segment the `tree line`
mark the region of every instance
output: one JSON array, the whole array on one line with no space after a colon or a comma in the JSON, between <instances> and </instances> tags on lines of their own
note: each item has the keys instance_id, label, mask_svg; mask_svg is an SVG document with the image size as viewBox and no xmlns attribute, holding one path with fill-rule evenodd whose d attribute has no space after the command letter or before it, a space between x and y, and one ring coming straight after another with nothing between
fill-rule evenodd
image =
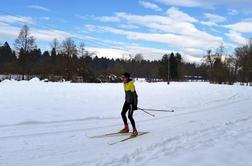
<instances>
[{"instance_id":1,"label":"tree line","mask_svg":"<svg viewBox=\"0 0 252 166\"><path fill-rule=\"evenodd\" d=\"M24 25L22 28L14 44L14 49L11 48L8 42L6 42L0 46L0 74L11 74L32 75L36 75L43 79L52 75L61 76L66 80L73 80L74 77L81 76L84 82L100 82L101 80L106 81L106 76L112 74L119 77L125 71L132 73L133 76L139 78L145 78L150 81L157 80L168 81L168 74L171 81L184 81L190 76L204 80L208 80L213 83L225 83L232 84L237 81L242 82L247 84L252 81L252 43L251 41L246 45L236 48L234 56L226 56L224 53L224 47L222 46L215 52L208 50L206 55L203 59L203 63L199 64L184 63L183 56L179 53L172 53L163 55L162 59L153 61L145 60L140 53L128 59L110 59L103 57L101 58L97 57L95 53L89 52L85 49L85 43L80 43L78 47L72 38L67 38L60 43L56 38L50 44L51 50L42 52L40 48L37 47L36 40L32 35L28 26Z\"/></svg>"}]
</instances>

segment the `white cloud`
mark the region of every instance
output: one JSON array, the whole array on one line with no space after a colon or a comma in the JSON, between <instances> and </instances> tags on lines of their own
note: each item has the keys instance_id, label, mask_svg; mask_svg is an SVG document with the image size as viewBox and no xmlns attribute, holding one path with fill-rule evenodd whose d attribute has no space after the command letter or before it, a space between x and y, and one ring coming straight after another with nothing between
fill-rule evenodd
<instances>
[{"instance_id":1,"label":"white cloud","mask_svg":"<svg viewBox=\"0 0 252 166\"><path fill-rule=\"evenodd\" d=\"M125 50L106 48L88 47L86 48L88 51L96 53L97 56L100 57L104 57L117 59L118 58L120 59L129 58L129 55L132 55L134 57L137 53L141 53L143 55L144 59L151 60L160 60L164 54L170 53L173 52L177 52L177 51L160 49L156 48L149 47L133 46L127 46L126 50ZM182 57L185 62L196 63L201 63L201 60L202 58L195 57L187 54L181 51L178 51L178 52L182 54Z\"/></svg>"},{"instance_id":2,"label":"white cloud","mask_svg":"<svg viewBox=\"0 0 252 166\"><path fill-rule=\"evenodd\" d=\"M252 1L250 0L203 0L205 1L201 0L155 0L158 2L162 3L166 5L173 6L191 7L198 7L211 8L215 5L224 5L232 7L237 7L237 6L245 8L250 8L252 4Z\"/></svg>"},{"instance_id":3,"label":"white cloud","mask_svg":"<svg viewBox=\"0 0 252 166\"><path fill-rule=\"evenodd\" d=\"M115 17L122 21L126 21L128 25L132 25L139 26L147 27L150 31L156 31L167 32L183 34L193 34L193 33L201 35L202 33L198 31L196 27L191 23L195 22L199 21L198 20L192 17L176 8L172 7L166 11L167 15L163 16L157 15L137 15L120 12L115 14L115 15L111 17Z\"/></svg>"},{"instance_id":4,"label":"white cloud","mask_svg":"<svg viewBox=\"0 0 252 166\"><path fill-rule=\"evenodd\" d=\"M226 18L225 17L214 14L208 13L206 13L204 14L206 18L210 21L217 23L226 21Z\"/></svg>"},{"instance_id":5,"label":"white cloud","mask_svg":"<svg viewBox=\"0 0 252 166\"><path fill-rule=\"evenodd\" d=\"M224 34L229 37L229 39L237 44L242 45L246 44L248 40L244 37L243 37L241 33L237 32L230 30L232 31L227 32L229 33Z\"/></svg>"},{"instance_id":6,"label":"white cloud","mask_svg":"<svg viewBox=\"0 0 252 166\"><path fill-rule=\"evenodd\" d=\"M50 41L51 41L56 38L59 40L62 40L69 37L74 37L74 35L64 31L52 29L31 29L31 33L37 40Z\"/></svg>"},{"instance_id":7,"label":"white cloud","mask_svg":"<svg viewBox=\"0 0 252 166\"><path fill-rule=\"evenodd\" d=\"M75 17L77 17L77 18L85 20L92 19L96 18L95 15L82 15L76 14Z\"/></svg>"},{"instance_id":8,"label":"white cloud","mask_svg":"<svg viewBox=\"0 0 252 166\"><path fill-rule=\"evenodd\" d=\"M186 54L182 52L180 52L182 56L184 62L186 62L200 64L203 62L201 57L197 57Z\"/></svg>"},{"instance_id":9,"label":"white cloud","mask_svg":"<svg viewBox=\"0 0 252 166\"><path fill-rule=\"evenodd\" d=\"M47 8L39 5L29 5L25 7L38 10L45 11L51 11Z\"/></svg>"},{"instance_id":10,"label":"white cloud","mask_svg":"<svg viewBox=\"0 0 252 166\"><path fill-rule=\"evenodd\" d=\"M157 11L162 11L162 9L157 5L153 3L145 1L139 1L139 4L145 8L150 9Z\"/></svg>"},{"instance_id":11,"label":"white cloud","mask_svg":"<svg viewBox=\"0 0 252 166\"><path fill-rule=\"evenodd\" d=\"M38 19L43 20L50 20L50 17L41 17Z\"/></svg>"},{"instance_id":12,"label":"white cloud","mask_svg":"<svg viewBox=\"0 0 252 166\"><path fill-rule=\"evenodd\" d=\"M198 48L201 47L205 47L208 45L214 46L218 46L221 41L222 43L222 38L214 36L204 31L197 29L193 23L198 21L198 20L184 12L174 7L170 7L167 11L165 16L155 15L137 15L120 12L121 13L115 13L114 17L118 17L122 21L126 21L130 25L134 25L144 27L151 32L150 33L146 33L127 31L122 30L109 27L97 28L100 30L107 31L118 34L127 36L127 38L135 40L142 40L155 42L166 43L179 47L182 45L186 47L194 47ZM91 30L96 31L94 25L90 25L87 27Z\"/></svg>"},{"instance_id":13,"label":"white cloud","mask_svg":"<svg viewBox=\"0 0 252 166\"><path fill-rule=\"evenodd\" d=\"M252 22L250 21L240 21L242 22L238 22L234 24L225 25L224 27L228 28L234 31L245 33L252 33Z\"/></svg>"},{"instance_id":14,"label":"white cloud","mask_svg":"<svg viewBox=\"0 0 252 166\"><path fill-rule=\"evenodd\" d=\"M68 33L67 32L53 29L41 29L30 27L31 35L33 35L36 39L37 40L46 41L50 42L51 41L55 38L62 40L68 37L74 37L75 35ZM3 24L0 21L0 38L3 40L8 40L17 38L19 33L21 29L21 27L15 25Z\"/></svg>"},{"instance_id":15,"label":"white cloud","mask_svg":"<svg viewBox=\"0 0 252 166\"><path fill-rule=\"evenodd\" d=\"M32 24L34 23L32 18L31 17L19 16L3 15L4 16L0 16L0 22L9 23L9 24L16 23L28 24Z\"/></svg>"},{"instance_id":16,"label":"white cloud","mask_svg":"<svg viewBox=\"0 0 252 166\"><path fill-rule=\"evenodd\" d=\"M185 48L184 47L183 52L190 55L199 56L203 56L205 53L205 51L201 49L191 48Z\"/></svg>"},{"instance_id":17,"label":"white cloud","mask_svg":"<svg viewBox=\"0 0 252 166\"><path fill-rule=\"evenodd\" d=\"M116 13L111 17L117 17L123 25L131 25L148 30L144 32L136 32L132 30L125 30L106 26L86 25L85 28L86 30L98 32L109 32L115 34L124 36L131 40L140 41L156 42L159 43L166 44L170 47L180 49L187 55L194 55L199 56L203 53L201 49L215 48L219 46L223 41L222 37L212 35L207 32L199 30L194 24L194 23L199 21L197 19L191 16L175 7L171 7L166 11L166 15L139 15L126 13L122 12ZM216 22L224 21L223 17L207 13L206 16L209 19Z\"/></svg>"},{"instance_id":18,"label":"white cloud","mask_svg":"<svg viewBox=\"0 0 252 166\"><path fill-rule=\"evenodd\" d=\"M17 37L19 33L20 29L17 27L11 26L7 24L0 24L0 37L2 40L7 39L13 39Z\"/></svg>"},{"instance_id":19,"label":"white cloud","mask_svg":"<svg viewBox=\"0 0 252 166\"><path fill-rule=\"evenodd\" d=\"M125 29L138 29L139 27L135 25L125 24L120 24L118 27Z\"/></svg>"},{"instance_id":20,"label":"white cloud","mask_svg":"<svg viewBox=\"0 0 252 166\"><path fill-rule=\"evenodd\" d=\"M108 48L104 48L90 47L86 47L86 48L89 52L93 52L99 57L104 57L117 59L117 58L121 59L123 55L127 55L126 54L128 55L128 52L126 51L121 50L117 49Z\"/></svg>"},{"instance_id":21,"label":"white cloud","mask_svg":"<svg viewBox=\"0 0 252 166\"><path fill-rule=\"evenodd\" d=\"M124 50L120 49L104 48L91 47L87 47L86 49L91 52L95 52L98 57L104 57L117 59L116 58L122 59L126 58L126 59L130 58L129 55L131 55L134 57L137 53L141 53L143 55L144 59L153 60L160 60L165 53L167 53L171 52L171 51L154 48L149 47L131 46L127 46Z\"/></svg>"},{"instance_id":22,"label":"white cloud","mask_svg":"<svg viewBox=\"0 0 252 166\"><path fill-rule=\"evenodd\" d=\"M167 34L153 33L149 33L137 32L127 31L110 27L106 27L96 26L96 31L101 31L108 32L120 35L125 35L128 39L133 40L138 40L155 42L168 44L171 46L180 48L183 47L188 48L186 47L195 48L215 47L216 47L222 42L222 38L219 37L209 36L206 33L204 37L196 35L196 36L183 35L179 35L166 33Z\"/></svg>"},{"instance_id":23,"label":"white cloud","mask_svg":"<svg viewBox=\"0 0 252 166\"><path fill-rule=\"evenodd\" d=\"M173 7L169 8L166 12L166 13L169 17L173 19L182 22L180 21L191 22L198 22L198 20L193 17L192 17L186 13L184 12L183 12L177 8Z\"/></svg>"},{"instance_id":24,"label":"white cloud","mask_svg":"<svg viewBox=\"0 0 252 166\"><path fill-rule=\"evenodd\" d=\"M96 26L95 25L87 24L85 26L84 24L84 28L83 26L85 32L92 32L96 30Z\"/></svg>"},{"instance_id":25,"label":"white cloud","mask_svg":"<svg viewBox=\"0 0 252 166\"><path fill-rule=\"evenodd\" d=\"M190 7L199 7L204 6L206 5L206 1L198 0L156 0L164 4L169 5L179 6Z\"/></svg>"},{"instance_id":26,"label":"white cloud","mask_svg":"<svg viewBox=\"0 0 252 166\"><path fill-rule=\"evenodd\" d=\"M218 26L218 22L219 23L226 21L226 18L225 17L214 14L209 13L205 13L204 15L207 20L208 21L201 21L201 24L209 26Z\"/></svg>"},{"instance_id":27,"label":"white cloud","mask_svg":"<svg viewBox=\"0 0 252 166\"><path fill-rule=\"evenodd\" d=\"M215 22L207 21L202 21L200 22L202 25L213 26L218 26Z\"/></svg>"},{"instance_id":28,"label":"white cloud","mask_svg":"<svg viewBox=\"0 0 252 166\"><path fill-rule=\"evenodd\" d=\"M228 9L228 14L231 15L238 15L239 13L237 10L233 9Z\"/></svg>"},{"instance_id":29,"label":"white cloud","mask_svg":"<svg viewBox=\"0 0 252 166\"><path fill-rule=\"evenodd\" d=\"M98 20L102 22L119 22L120 20L121 19L115 16L103 16L101 17L97 17L97 21Z\"/></svg>"}]
</instances>

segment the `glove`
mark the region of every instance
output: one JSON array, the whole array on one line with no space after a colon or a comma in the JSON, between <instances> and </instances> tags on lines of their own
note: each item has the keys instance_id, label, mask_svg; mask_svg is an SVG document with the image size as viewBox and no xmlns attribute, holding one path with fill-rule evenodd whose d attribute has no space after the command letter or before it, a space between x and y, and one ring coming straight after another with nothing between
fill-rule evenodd
<instances>
[{"instance_id":1,"label":"glove","mask_svg":"<svg viewBox=\"0 0 252 166\"><path fill-rule=\"evenodd\" d=\"M137 105L132 104L132 108L133 110L137 110Z\"/></svg>"}]
</instances>

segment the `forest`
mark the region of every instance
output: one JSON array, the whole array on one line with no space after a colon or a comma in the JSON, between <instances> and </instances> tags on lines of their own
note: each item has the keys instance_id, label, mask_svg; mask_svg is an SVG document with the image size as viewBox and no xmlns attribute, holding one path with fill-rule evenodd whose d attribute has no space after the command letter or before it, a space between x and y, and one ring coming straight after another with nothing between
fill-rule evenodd
<instances>
[{"instance_id":1,"label":"forest","mask_svg":"<svg viewBox=\"0 0 252 166\"><path fill-rule=\"evenodd\" d=\"M225 47L222 45L214 50L208 50L205 55L202 55L202 64L194 64L183 61L183 54L170 52L166 54L159 60L152 61L144 59L144 55L139 53L127 59L111 59L103 57L98 57L95 53L86 51L84 41L78 45L76 43L73 39L67 38L60 43L56 38L50 44L51 50L42 51L36 44L36 39L32 35L28 26L24 25L20 31L20 32L12 48L8 42L6 42L0 45L0 74L5 75L15 74L22 75L35 75L42 79L50 78L48 76L60 76L66 80L72 81L76 77L82 77L84 82L103 82L120 81L120 79L109 80L108 75L113 75L119 78L123 72L130 72L134 78L144 78L148 81L186 81L190 79L206 81L219 84L233 84L237 82L248 85L252 82L252 42L251 40L245 45L236 48L232 56L225 53Z\"/></svg>"}]
</instances>

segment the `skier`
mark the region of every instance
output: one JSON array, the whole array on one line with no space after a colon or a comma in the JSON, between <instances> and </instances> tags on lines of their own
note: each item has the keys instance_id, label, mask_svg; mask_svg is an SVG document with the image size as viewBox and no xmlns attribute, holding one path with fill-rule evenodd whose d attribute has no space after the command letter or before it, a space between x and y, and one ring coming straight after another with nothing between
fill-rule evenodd
<instances>
[{"instance_id":1,"label":"skier","mask_svg":"<svg viewBox=\"0 0 252 166\"><path fill-rule=\"evenodd\" d=\"M134 110L137 110L137 106L138 98L135 88L133 80L130 78L130 74L126 72L127 73L122 74L122 78L124 87L125 95L125 100L121 114L124 124L124 128L121 130L120 131L121 133L125 133L129 132L129 128L128 126L126 114L128 110L128 117L131 123L133 130L133 131L131 135L133 137L137 136L138 134L135 124L135 122L133 118L133 114Z\"/></svg>"}]
</instances>

